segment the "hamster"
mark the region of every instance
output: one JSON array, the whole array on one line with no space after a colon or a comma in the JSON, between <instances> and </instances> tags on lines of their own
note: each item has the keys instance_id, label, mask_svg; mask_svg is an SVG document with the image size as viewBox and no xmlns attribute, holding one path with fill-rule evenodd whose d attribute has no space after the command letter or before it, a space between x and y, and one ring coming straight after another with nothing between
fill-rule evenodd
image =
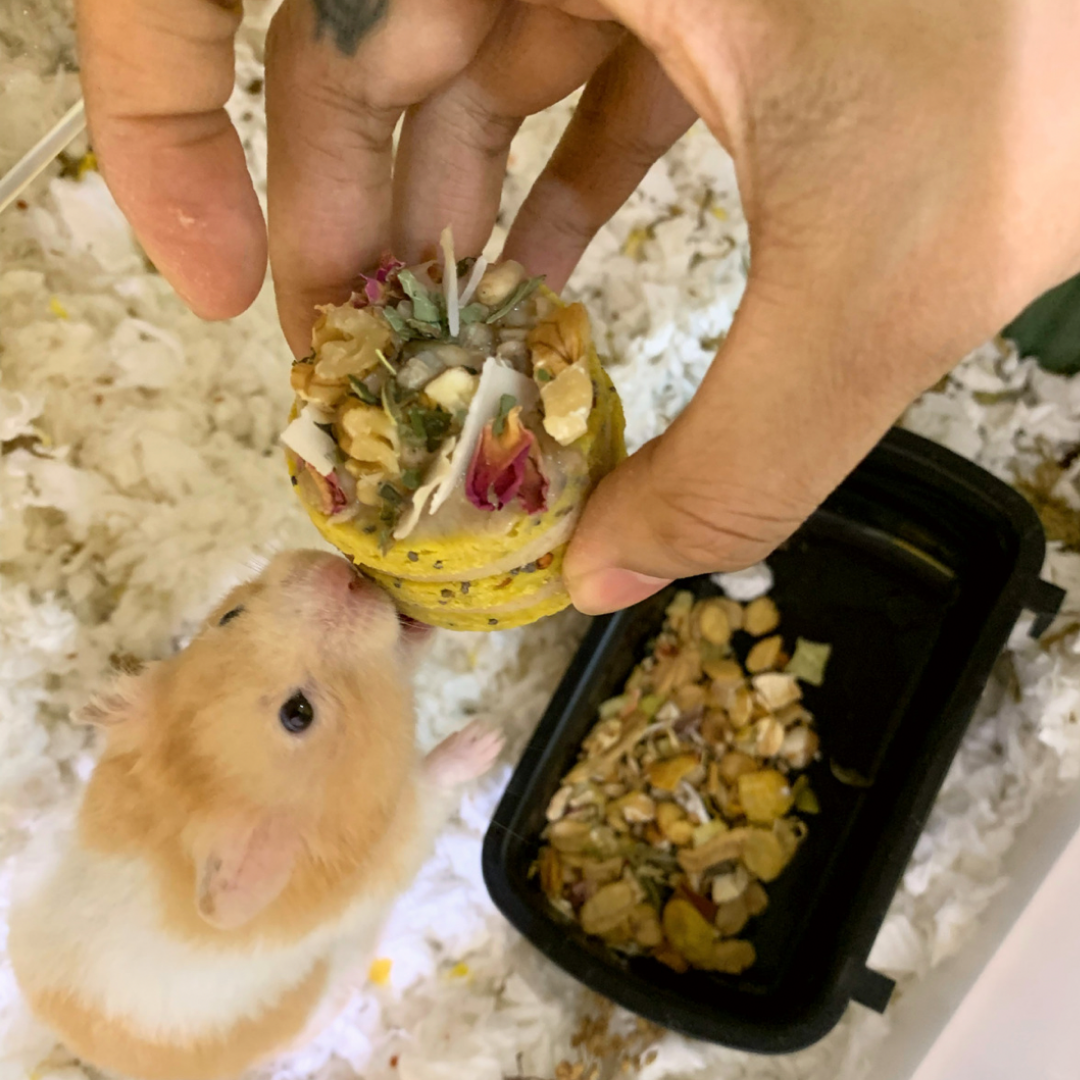
<instances>
[{"instance_id":1,"label":"hamster","mask_svg":"<svg viewBox=\"0 0 1080 1080\"><path fill-rule=\"evenodd\" d=\"M395 897L416 873L453 805L454 788L486 772L502 748L501 738L474 725L452 736L421 761L415 746L410 679L421 634L400 619L388 597L337 556L306 550L278 555L258 578L230 592L182 653L122 679L75 717L101 727L106 743L69 832L19 882L10 924L9 949L17 980L31 1008L72 1052L93 1066L146 1080L217 1080L295 1048L327 1024L366 970L378 933Z\"/></svg>"}]
</instances>

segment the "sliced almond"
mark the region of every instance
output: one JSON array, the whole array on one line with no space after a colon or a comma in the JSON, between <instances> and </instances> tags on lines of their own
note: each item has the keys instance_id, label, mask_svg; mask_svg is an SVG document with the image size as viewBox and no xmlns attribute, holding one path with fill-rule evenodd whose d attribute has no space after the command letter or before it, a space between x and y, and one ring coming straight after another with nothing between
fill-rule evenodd
<instances>
[{"instance_id":1,"label":"sliced almond","mask_svg":"<svg viewBox=\"0 0 1080 1080\"><path fill-rule=\"evenodd\" d=\"M752 684L756 693L768 709L774 712L798 702L803 694L795 676L780 672L766 672L753 677Z\"/></svg>"},{"instance_id":2,"label":"sliced almond","mask_svg":"<svg viewBox=\"0 0 1080 1080\"><path fill-rule=\"evenodd\" d=\"M744 618L743 627L752 637L760 637L773 631L779 625L780 619L779 612L774 602L767 596L762 596L748 604L744 611Z\"/></svg>"},{"instance_id":3,"label":"sliced almond","mask_svg":"<svg viewBox=\"0 0 1080 1080\"><path fill-rule=\"evenodd\" d=\"M797 725L789 730L784 738L780 753L794 769L801 769L807 767L816 755L819 747L819 736L811 729L801 725Z\"/></svg>"},{"instance_id":4,"label":"sliced almond","mask_svg":"<svg viewBox=\"0 0 1080 1080\"><path fill-rule=\"evenodd\" d=\"M705 672L713 681L714 689L739 687L744 683L744 673L738 662L730 658L722 658L724 659L703 661L703 668Z\"/></svg>"},{"instance_id":5,"label":"sliced almond","mask_svg":"<svg viewBox=\"0 0 1080 1080\"><path fill-rule=\"evenodd\" d=\"M581 926L588 934L603 934L612 930L628 917L637 900L631 885L624 879L602 886L582 907L580 911Z\"/></svg>"},{"instance_id":6,"label":"sliced almond","mask_svg":"<svg viewBox=\"0 0 1080 1080\"><path fill-rule=\"evenodd\" d=\"M773 758L780 753L785 741L785 731L782 724L770 716L761 720L755 725L756 752L760 758Z\"/></svg>"},{"instance_id":7,"label":"sliced almond","mask_svg":"<svg viewBox=\"0 0 1080 1080\"><path fill-rule=\"evenodd\" d=\"M777 635L758 641L749 652L746 661L746 669L752 674L767 671L775 666L781 654L783 642L781 636Z\"/></svg>"},{"instance_id":8,"label":"sliced almond","mask_svg":"<svg viewBox=\"0 0 1080 1080\"><path fill-rule=\"evenodd\" d=\"M731 638L732 630L722 603L716 600L710 600L698 605L697 616L701 637L712 645L726 646Z\"/></svg>"}]
</instances>

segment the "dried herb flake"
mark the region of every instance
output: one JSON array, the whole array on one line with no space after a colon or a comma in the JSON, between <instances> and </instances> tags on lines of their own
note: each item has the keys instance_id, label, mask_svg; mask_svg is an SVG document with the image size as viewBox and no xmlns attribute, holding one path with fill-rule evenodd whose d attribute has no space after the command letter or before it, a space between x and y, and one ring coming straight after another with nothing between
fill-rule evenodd
<instances>
[{"instance_id":1,"label":"dried herb flake","mask_svg":"<svg viewBox=\"0 0 1080 1080\"><path fill-rule=\"evenodd\" d=\"M501 306L491 313L486 319L487 323L494 323L503 317L535 291L544 280L544 276L538 276L522 283Z\"/></svg>"},{"instance_id":2,"label":"dried herb flake","mask_svg":"<svg viewBox=\"0 0 1080 1080\"><path fill-rule=\"evenodd\" d=\"M378 406L380 402L379 398L370 390L364 382L355 376L350 374L348 377L351 388L357 397L366 404L374 406Z\"/></svg>"},{"instance_id":3,"label":"dried herb flake","mask_svg":"<svg viewBox=\"0 0 1080 1080\"><path fill-rule=\"evenodd\" d=\"M411 271L403 270L399 272L398 279L406 293L413 302L413 311L414 319L424 323L438 324L440 320L440 307L429 292L423 288Z\"/></svg>"}]
</instances>

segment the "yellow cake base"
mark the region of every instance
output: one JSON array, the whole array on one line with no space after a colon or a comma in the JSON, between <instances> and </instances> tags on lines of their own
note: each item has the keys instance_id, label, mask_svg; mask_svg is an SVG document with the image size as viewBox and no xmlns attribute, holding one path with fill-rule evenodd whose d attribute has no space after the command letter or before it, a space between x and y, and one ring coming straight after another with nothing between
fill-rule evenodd
<instances>
[{"instance_id":1,"label":"yellow cake base","mask_svg":"<svg viewBox=\"0 0 1080 1080\"><path fill-rule=\"evenodd\" d=\"M535 516L521 513L508 531L499 535L460 533L421 542L408 538L381 553L377 536L349 522L332 524L325 515L304 503L305 509L325 539L349 558L392 596L402 613L429 625L456 630L486 631L524 626L566 608L571 602L560 577L563 557L580 509L596 484L625 457L624 416L620 399L594 348L590 348L589 365L594 385L595 401L587 432L573 445L587 462L586 474L573 479L546 512ZM290 474L296 470L290 457Z\"/></svg>"}]
</instances>

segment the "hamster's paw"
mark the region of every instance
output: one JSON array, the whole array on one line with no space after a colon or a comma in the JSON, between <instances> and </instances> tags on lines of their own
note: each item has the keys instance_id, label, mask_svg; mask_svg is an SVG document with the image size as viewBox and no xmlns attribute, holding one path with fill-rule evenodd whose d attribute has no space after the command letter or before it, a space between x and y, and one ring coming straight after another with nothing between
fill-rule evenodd
<instances>
[{"instance_id":1,"label":"hamster's paw","mask_svg":"<svg viewBox=\"0 0 1080 1080\"><path fill-rule=\"evenodd\" d=\"M473 721L463 729L450 735L435 747L426 757L424 763L425 773L432 782L443 788L451 788L482 776L493 765L506 742L502 734L487 727L478 721Z\"/></svg>"}]
</instances>

